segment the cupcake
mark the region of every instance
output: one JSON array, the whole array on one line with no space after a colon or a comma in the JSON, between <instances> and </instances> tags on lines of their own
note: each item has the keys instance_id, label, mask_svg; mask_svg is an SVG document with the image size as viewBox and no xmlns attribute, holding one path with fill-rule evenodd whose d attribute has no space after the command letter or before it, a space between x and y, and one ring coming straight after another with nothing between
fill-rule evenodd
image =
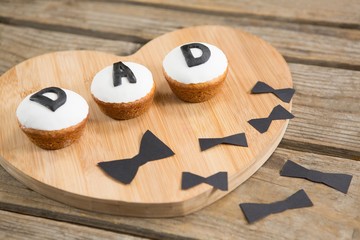
<instances>
[{"instance_id":1,"label":"cupcake","mask_svg":"<svg viewBox=\"0 0 360 240\"><path fill-rule=\"evenodd\" d=\"M207 43L199 43L195 42L179 46L170 51L165 57L163 61L163 70L165 77L168 82L170 87L176 96L182 100L188 102L201 102L206 101L219 92L225 80L228 69L228 62L224 53L217 47Z\"/></svg>"},{"instance_id":2,"label":"cupcake","mask_svg":"<svg viewBox=\"0 0 360 240\"><path fill-rule=\"evenodd\" d=\"M142 114L148 110L153 100L155 92L155 84L153 80L152 73L144 66L140 64L132 62L118 62L106 67L96 74L91 85L91 91L92 95L102 112L114 119L123 120L134 118Z\"/></svg>"},{"instance_id":3,"label":"cupcake","mask_svg":"<svg viewBox=\"0 0 360 240\"><path fill-rule=\"evenodd\" d=\"M52 150L64 148L79 139L83 132L88 118L89 107L86 101L78 94L72 91L55 87L48 87L29 95L23 99L16 110L16 114L20 128L28 137L33 143L42 148Z\"/></svg>"}]
</instances>

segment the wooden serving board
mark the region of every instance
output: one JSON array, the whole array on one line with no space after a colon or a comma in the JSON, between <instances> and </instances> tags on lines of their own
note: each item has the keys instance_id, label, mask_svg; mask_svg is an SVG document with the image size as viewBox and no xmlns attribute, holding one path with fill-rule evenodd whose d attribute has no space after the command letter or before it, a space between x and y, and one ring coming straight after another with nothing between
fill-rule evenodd
<instances>
[{"instance_id":1,"label":"wooden serving board","mask_svg":"<svg viewBox=\"0 0 360 240\"><path fill-rule=\"evenodd\" d=\"M232 28L217 26L202 26L183 29L163 35L149 42L133 55L124 57L93 51L77 51L55 52L32 58L12 68L0 78L0 115L2 123L0 125L0 163L9 173L32 189L50 198L82 209L113 214L147 217L164 217L184 215L200 209L224 196L251 176L271 155L283 137L289 120L273 121L267 133L261 134L246 122L252 118L267 117L275 106L279 104L291 111L291 104L283 103L272 94L251 95L250 90L259 79L276 88L292 87L292 81L289 69L282 56L270 45L256 36ZM80 94L89 102L90 114L86 129L81 139L69 147L54 151L43 150L32 144L18 126L15 112L18 105L25 96L48 86L56 86L72 90ZM229 61L229 70L226 82L219 94L209 101L195 104L182 102L171 91L162 73L162 61L165 55L176 46L192 41L209 43L217 46L224 51ZM143 64L151 70L157 87L154 103L148 112L137 118L124 121L116 121L104 115L91 97L90 86L93 77L99 70L119 60L129 60ZM110 178L97 166L97 162L134 157L138 152L142 134L149 129L175 152L175 156L142 165L131 185L125 185ZM184 170L206 177L220 171L228 171L229 191L220 191L204 183L188 190L181 190L181 175ZM221 137L241 132L246 133L249 148L226 145L220 145L203 152L199 149L198 137Z\"/></svg>"}]
</instances>

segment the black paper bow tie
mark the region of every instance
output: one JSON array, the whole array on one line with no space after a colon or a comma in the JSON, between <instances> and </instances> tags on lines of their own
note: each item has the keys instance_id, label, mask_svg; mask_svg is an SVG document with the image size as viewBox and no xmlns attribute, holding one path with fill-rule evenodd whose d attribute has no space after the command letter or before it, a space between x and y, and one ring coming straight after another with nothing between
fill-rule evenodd
<instances>
[{"instance_id":1,"label":"black paper bow tie","mask_svg":"<svg viewBox=\"0 0 360 240\"><path fill-rule=\"evenodd\" d=\"M252 94L271 93L272 93L284 102L289 103L291 100L295 92L295 90L291 88L277 89L275 89L263 82L259 81L258 81L251 91Z\"/></svg>"},{"instance_id":2,"label":"black paper bow tie","mask_svg":"<svg viewBox=\"0 0 360 240\"><path fill-rule=\"evenodd\" d=\"M261 133L263 133L267 131L272 121L275 120L291 119L295 117L294 115L289 112L284 108L280 105L275 106L272 111L269 116L270 117L264 118L252 119L247 122L252 125L255 129Z\"/></svg>"},{"instance_id":3,"label":"black paper bow tie","mask_svg":"<svg viewBox=\"0 0 360 240\"><path fill-rule=\"evenodd\" d=\"M237 134L221 138L200 138L199 141L201 151L203 151L215 146L219 144L228 144L232 145L248 147L246 138L245 133L240 133L238 134Z\"/></svg>"},{"instance_id":4,"label":"black paper bow tie","mask_svg":"<svg viewBox=\"0 0 360 240\"><path fill-rule=\"evenodd\" d=\"M289 197L285 200L272 203L265 204L253 203L243 203L239 205L243 212L248 222L251 223L261 219L271 214L283 212L284 211L290 209L309 207L313 206L313 204L307 195L304 190L300 190Z\"/></svg>"},{"instance_id":5,"label":"black paper bow tie","mask_svg":"<svg viewBox=\"0 0 360 240\"><path fill-rule=\"evenodd\" d=\"M206 178L199 176L189 172L183 172L182 175L182 184L181 189L184 190L191 188L198 185L202 183L205 183L223 191L227 191L228 189L228 181L227 172L219 172L213 175Z\"/></svg>"},{"instance_id":6,"label":"black paper bow tie","mask_svg":"<svg viewBox=\"0 0 360 240\"><path fill-rule=\"evenodd\" d=\"M318 171L314 170L310 170L301 166L290 160L288 160L284 165L280 173L281 176L293 177L298 178L302 178L318 183L322 183L343 193L347 193L353 176L347 174L331 173L325 173Z\"/></svg>"},{"instance_id":7,"label":"black paper bow tie","mask_svg":"<svg viewBox=\"0 0 360 240\"><path fill-rule=\"evenodd\" d=\"M99 162L98 165L100 168L113 178L125 184L129 184L134 178L137 172L139 167L151 161L157 160L169 157L174 155L174 152L166 145L151 132L152 131L147 130L141 139L140 150L139 154L130 159L118 160L111 161L107 162Z\"/></svg>"}]
</instances>

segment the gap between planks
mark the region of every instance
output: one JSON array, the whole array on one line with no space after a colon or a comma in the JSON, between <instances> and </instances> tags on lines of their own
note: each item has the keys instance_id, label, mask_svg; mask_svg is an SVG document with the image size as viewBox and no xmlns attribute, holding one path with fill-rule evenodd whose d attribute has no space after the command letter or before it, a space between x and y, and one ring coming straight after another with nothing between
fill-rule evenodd
<instances>
[{"instance_id":1,"label":"gap between planks","mask_svg":"<svg viewBox=\"0 0 360 240\"><path fill-rule=\"evenodd\" d=\"M304 142L293 140L291 140L283 138L278 147L290 150L294 150L297 151L317 154L327 156L333 157L337 157L351 160L360 161L360 152L346 149L339 148L328 146L311 143Z\"/></svg>"},{"instance_id":2,"label":"gap between planks","mask_svg":"<svg viewBox=\"0 0 360 240\"><path fill-rule=\"evenodd\" d=\"M280 22L287 23L306 24L311 25L349 29L353 29L357 30L360 29L360 24L352 23L336 22L332 22L321 20L293 19L293 18L277 16L267 16L254 13L234 12L209 9L203 9L190 7L186 6L174 5L167 3L164 1L160 3L154 2L149 1L149 2L140 1L134 0L136 1L127 0L120 2L129 5L151 7L161 9L186 12L194 13L207 14L222 17L247 17L255 19ZM118 3L118 1L110 0L110 2L114 3ZM101 0L91 0L93 1L97 1L101 2Z\"/></svg>"},{"instance_id":3,"label":"gap between planks","mask_svg":"<svg viewBox=\"0 0 360 240\"><path fill-rule=\"evenodd\" d=\"M123 4L127 13L123 14L123 18L128 18L135 19L133 27L131 23L124 29L112 29L112 22L120 20L117 13L122 13L117 10L108 12L101 11L97 14L103 14L104 18L99 26L95 17L83 16L79 13L80 17L72 16L76 12L76 5L70 8L75 10L68 10L69 16L75 19L84 19L85 22L93 22L92 28L88 30L88 26L75 21L75 23L67 26L66 23L59 14L69 8L68 4L61 2L55 5L60 10L54 12L52 4L39 3L35 2L34 4L37 8L34 7L33 14L40 14L45 9L49 9L48 15L55 17L46 17L35 18L28 14L22 16L10 15L5 12L0 13L4 16L0 17L5 23L16 26L21 26L21 24L26 24L30 27L49 30L52 31L56 30L71 33L79 33L88 36L94 36L101 37L105 39L122 39L136 42L142 44L165 32L171 31L179 28L199 24L219 24L228 25L234 27L242 27L247 31L259 35L279 49L288 61L311 65L334 67L353 70L360 70L360 65L357 61L353 61L352 54L355 58L356 45L354 45L354 51L347 48L350 44L355 44L360 35L358 31L350 30L341 30L340 28L320 27L302 24L282 23L276 23L276 21L269 21L252 19L248 19L241 17L230 17L225 19L215 16L182 12L188 20L181 20L181 12L156 8L148 9L139 5L139 10L131 4ZM282 39L275 36L271 33L274 28L279 29L280 33L291 39L295 37L294 30L299 32L298 38L304 38L304 44L299 43L298 41L282 42ZM158 15L163 16L167 19L169 14L173 14L173 20L164 25L160 25L158 29L147 24L147 19L155 25L161 20L161 17L151 17L151 15ZM333 55L329 49L333 49L329 44L322 45L323 50L317 53L317 48L314 50L311 45L318 47L319 44L323 44L327 36L332 44L337 44L343 46L339 49L335 49ZM92 6L97 7L102 6L96 1L85 1L85 3L83 11L92 11ZM140 11L150 11L150 14L145 20L138 23L136 19ZM24 6L18 5L19 11L27 11ZM107 3L105 7L109 8L112 5ZM8 7L10 11L10 6L4 6L4 10ZM107 22L107 26L102 24ZM336 54L340 56L334 58ZM203 22L206 17L207 21ZM299 46L303 48L299 50Z\"/></svg>"},{"instance_id":4,"label":"gap between planks","mask_svg":"<svg viewBox=\"0 0 360 240\"><path fill-rule=\"evenodd\" d=\"M289 56L283 55L285 59L288 63L294 63L306 65L310 65L324 67L335 68L349 70L360 71L360 65L356 65L344 63L329 61L323 60L319 60L303 59Z\"/></svg>"},{"instance_id":5,"label":"gap between planks","mask_svg":"<svg viewBox=\"0 0 360 240\"><path fill-rule=\"evenodd\" d=\"M147 39L139 37L139 36L123 34L111 32L104 32L96 30L90 30L77 27L54 24L41 23L27 20L22 20L5 17L0 16L0 23L11 26L20 27L27 27L35 29L57 32L79 35L83 36L94 37L109 40L116 40L129 42L143 45L153 39ZM300 63L298 64L326 67L336 68L348 70L360 71L360 65L344 63L333 61L320 60L304 59L286 55L287 54L283 54L285 60L289 63Z\"/></svg>"},{"instance_id":6,"label":"gap between planks","mask_svg":"<svg viewBox=\"0 0 360 240\"><path fill-rule=\"evenodd\" d=\"M22 215L30 218L47 219L48 221L59 222L69 226L73 225L79 228L93 228L98 231L104 231L115 234L121 234L122 237L126 237L122 235L126 235L130 239L158 239L179 240L198 239L196 238L183 237L175 234L167 233L166 234L148 229L144 232L134 230L134 226L131 225L121 224L121 226L113 226L109 227L105 220L104 222L88 219L85 217L73 216L65 214L48 211L46 212L42 209L23 207L23 206L10 203L0 203L0 217L2 216L1 212L8 212L9 214L13 214ZM146 218L138 218L139 221L143 220L146 221ZM34 190L28 189L32 192ZM0 232L0 239L2 237ZM122 216L113 216L116 217L120 217ZM121 217L123 218L127 218L129 217ZM0 231L1 229L1 223L0 225Z\"/></svg>"},{"instance_id":7,"label":"gap between planks","mask_svg":"<svg viewBox=\"0 0 360 240\"><path fill-rule=\"evenodd\" d=\"M121 239L132 240L149 239L147 238L141 237L134 235L123 234L116 232L93 228L87 226L82 224L77 224L64 222L51 219L42 218L24 214L0 210L0 239L29 239L27 238L36 239L77 239Z\"/></svg>"},{"instance_id":8,"label":"gap between planks","mask_svg":"<svg viewBox=\"0 0 360 240\"><path fill-rule=\"evenodd\" d=\"M111 32L104 32L96 30L96 31L88 29L78 28L78 27L55 24L42 23L33 21L17 19L6 17L0 16L0 23L5 24L10 26L21 27L27 27L42 30L65 33L84 36L93 37L110 40L114 40L125 41L134 43L139 44L143 44L147 43L150 39L146 39L136 36L129 35Z\"/></svg>"}]
</instances>

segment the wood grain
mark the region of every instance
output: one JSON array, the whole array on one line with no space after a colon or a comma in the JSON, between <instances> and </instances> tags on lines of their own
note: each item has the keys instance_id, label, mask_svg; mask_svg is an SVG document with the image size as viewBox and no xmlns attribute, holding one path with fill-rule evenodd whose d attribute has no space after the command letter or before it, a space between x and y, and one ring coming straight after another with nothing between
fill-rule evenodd
<instances>
[{"instance_id":1,"label":"wood grain","mask_svg":"<svg viewBox=\"0 0 360 240\"><path fill-rule=\"evenodd\" d=\"M338 158L277 148L269 160L246 182L222 199L198 212L182 217L163 219L144 219L129 217L120 217L79 210L49 199L27 188L13 178L0 167L0 208L4 210L19 212L36 216L81 224L94 227L123 233L127 233L161 239L181 239L185 238L206 239L232 239L236 238L259 239L358 239L360 231L360 211L357 207L360 200L360 162L352 161L342 158ZM252 225L247 224L245 219L238 206L242 202L270 202L285 198L301 188L305 190L314 203L314 207L289 211L269 217ZM323 171L348 173L354 176L347 195L343 194L328 187L301 179L280 177L279 171L288 158L306 167Z\"/></svg>"},{"instance_id":2,"label":"wood grain","mask_svg":"<svg viewBox=\"0 0 360 240\"><path fill-rule=\"evenodd\" d=\"M74 50L94 50L111 53L124 56L134 53L141 45L136 43L126 42L119 40L109 40L72 34L68 34L59 32L39 30L31 28L27 28L13 27L2 24L0 24L0 33L1 37L0 40L1 50L0 70L1 74L17 64L29 58L55 51Z\"/></svg>"},{"instance_id":3,"label":"wood grain","mask_svg":"<svg viewBox=\"0 0 360 240\"><path fill-rule=\"evenodd\" d=\"M356 160L360 160L360 155L358 145L360 141L360 104L360 96L358 93L360 90L360 81L356 80L360 77L360 72L311 66L303 66L295 70L298 65L289 64L293 74L295 88L297 91L293 100L295 105L293 112L297 117L290 123L289 128L285 136L286 140L293 141L293 145L297 145L300 141L305 143L302 147L310 152L312 147L306 143L313 144L317 152L322 150L318 148L333 148L339 152L328 152L324 149L323 153L338 156L348 157ZM352 153L348 152L349 149Z\"/></svg>"},{"instance_id":4,"label":"wood grain","mask_svg":"<svg viewBox=\"0 0 360 240\"><path fill-rule=\"evenodd\" d=\"M239 15L257 17L265 19L275 20L292 21L304 23L310 23L316 25L328 25L342 27L359 28L360 18L359 12L360 10L360 6L356 0L346 0L341 2L334 0L322 0L318 1L304 0L297 1L295 2L283 0L272 0L264 2L260 0L250 1L252 2L244 1L208 0L196 1L186 0L181 2L174 0L167 1L161 0L130 0L129 2L143 3L147 5L153 5L164 8L172 7L176 9L204 12L210 14L220 14L226 16L234 14Z\"/></svg>"},{"instance_id":5,"label":"wood grain","mask_svg":"<svg viewBox=\"0 0 360 240\"><path fill-rule=\"evenodd\" d=\"M148 239L145 238L111 232L73 224L35 217L4 211L0 211L0 239L28 239L37 240L56 239L60 240L83 239L95 240L98 239L106 239L113 240L117 239L132 240Z\"/></svg>"},{"instance_id":6,"label":"wood grain","mask_svg":"<svg viewBox=\"0 0 360 240\"><path fill-rule=\"evenodd\" d=\"M360 99L360 80L360 72L356 71L291 63L290 67L296 91L294 98L295 105L293 110L297 117L292 120L281 144L284 147L302 151L307 151L359 160L360 156L358 145L360 141L360 131L358 127L360 123L360 107L358 103ZM140 44L82 36L65 33L10 26L0 24L0 29L2 33L0 55L4 57L0 59L0 70L1 74L17 64L29 58L49 52L71 49L75 50L90 49L108 52L118 55L125 55L133 53L139 48ZM34 45L39 47L30 47L29 42ZM315 114L306 114L311 112Z\"/></svg>"},{"instance_id":7,"label":"wood grain","mask_svg":"<svg viewBox=\"0 0 360 240\"><path fill-rule=\"evenodd\" d=\"M294 99L294 111L298 117L291 121L289 128L284 137L282 146L302 151L311 151L332 156L347 157L358 160L360 159L360 154L358 147L360 140L359 126L360 122L359 117L360 107L358 103L360 99L358 92L360 92L360 72L355 71L298 64L289 64L293 76L296 93ZM0 39L0 74L5 72L13 66L29 58L49 52L71 49L81 50L88 49L109 52L118 55L126 55L134 52L141 46L139 44L88 37L79 36L71 34L2 25L0 23L0 29L4 37ZM313 112L317 117L306 113ZM326 118L320 117L324 114Z\"/></svg>"},{"instance_id":8,"label":"wood grain","mask_svg":"<svg viewBox=\"0 0 360 240\"><path fill-rule=\"evenodd\" d=\"M144 43L160 35L180 28L198 25L212 24L217 25L226 25L239 28L261 37L275 46L288 61L301 63L360 70L360 60L358 56L360 52L360 31L300 24L281 23L265 20L261 20L240 16L219 16L200 13L133 5L121 3L109 3L94 1L61 1L53 2L34 0L36 1L5 2L0 9L0 15L7 24L22 25L71 33L88 35L97 37L113 39L123 39L130 41ZM19 14L11 15L12 9L16 9ZM142 19L146 16L146 20Z\"/></svg>"},{"instance_id":9,"label":"wood grain","mask_svg":"<svg viewBox=\"0 0 360 240\"><path fill-rule=\"evenodd\" d=\"M288 121L274 121L266 134L260 134L246 122L250 119L268 116L274 106L279 105L279 100L268 94L257 96L249 94L250 90L260 78L275 88L292 87L291 77L287 64L278 52L268 44L255 36L231 28L215 26L189 28L170 33L153 40L140 49L137 53L121 60L130 60L144 64L152 71L157 87L157 93L154 106L145 114L138 118L119 122L110 119L101 113L91 98L89 90L92 78L100 69L121 59L115 56L98 52L85 51L52 53L31 59L11 69L1 77L2 95L1 108L5 110L0 117L4 120L0 134L3 144L0 149L2 158L0 162L6 170L30 187L43 194L74 206L95 211L117 214L137 216L174 216L187 214L197 210L215 201L228 193L204 184L185 191L180 190L181 172L188 171L204 176L209 176L219 171L227 171L229 176L229 190L232 190L252 175L268 158L278 145L285 131ZM80 141L60 151L45 151L38 148L25 138L19 129L16 121L8 116L15 111L23 96L49 85L59 86L79 92L90 104L90 115L85 133ZM215 97L207 102L196 104L184 103L175 97L164 80L162 72L162 60L169 51L180 44L194 41L207 42L217 46L225 52L229 62L228 76L222 91ZM141 136L148 128L172 148L176 154L174 157L142 166L133 182L129 185L124 185L109 178L96 166L97 162L131 157L137 154ZM249 148L222 146L201 153L197 147L199 137L215 137L231 135L240 132L246 132ZM286 109L291 110L291 104L282 104Z\"/></svg>"}]
</instances>

